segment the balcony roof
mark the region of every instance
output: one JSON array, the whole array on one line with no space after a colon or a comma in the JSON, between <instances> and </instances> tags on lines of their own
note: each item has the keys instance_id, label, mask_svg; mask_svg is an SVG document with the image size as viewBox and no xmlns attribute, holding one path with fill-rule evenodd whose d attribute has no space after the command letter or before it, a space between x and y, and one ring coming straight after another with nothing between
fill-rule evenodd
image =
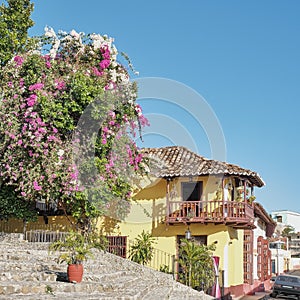
<instances>
[{"instance_id":1,"label":"balcony roof","mask_svg":"<svg viewBox=\"0 0 300 300\"><path fill-rule=\"evenodd\" d=\"M260 218L261 220L265 222L266 226L266 233L267 237L271 237L274 232L276 227L276 223L272 218L265 210L262 205L257 202L254 202L254 214L255 216Z\"/></svg>"},{"instance_id":2,"label":"balcony roof","mask_svg":"<svg viewBox=\"0 0 300 300\"><path fill-rule=\"evenodd\" d=\"M143 148L142 151L150 160L150 172L157 177L164 178L171 177L182 177L208 175L234 175L240 177L246 178L254 185L260 187L264 186L265 184L259 174L253 171L239 167L239 166L215 160L208 159L197 154L182 146L169 146L171 147L155 148Z\"/></svg>"}]
</instances>

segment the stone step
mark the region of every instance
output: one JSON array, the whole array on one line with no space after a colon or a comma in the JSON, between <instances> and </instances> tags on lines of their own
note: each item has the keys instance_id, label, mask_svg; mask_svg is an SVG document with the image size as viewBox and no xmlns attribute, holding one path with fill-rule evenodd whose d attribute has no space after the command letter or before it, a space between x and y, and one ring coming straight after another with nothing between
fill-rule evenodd
<instances>
[{"instance_id":1,"label":"stone step","mask_svg":"<svg viewBox=\"0 0 300 300\"><path fill-rule=\"evenodd\" d=\"M196 294L187 292L179 291L175 293L174 292L170 294L168 299L171 300L176 300L180 299L189 300L209 300L214 299L214 298L203 293L199 292Z\"/></svg>"},{"instance_id":2,"label":"stone step","mask_svg":"<svg viewBox=\"0 0 300 300\"><path fill-rule=\"evenodd\" d=\"M14 253L10 253L0 254L0 261L5 261L3 262L10 261L25 261L23 262L29 261L33 261L37 263L40 262L48 262L55 261L55 260L57 256L52 255L54 256L46 255L48 256L43 255L37 251L34 253L20 253L16 252Z\"/></svg>"},{"instance_id":3,"label":"stone step","mask_svg":"<svg viewBox=\"0 0 300 300\"><path fill-rule=\"evenodd\" d=\"M10 242L1 242L0 240L1 244L1 248L3 247L7 248L12 246L13 244L14 249L19 250L31 250L29 251L36 250L48 250L49 248L50 243L33 243L25 241L19 242L14 242L16 243Z\"/></svg>"},{"instance_id":4,"label":"stone step","mask_svg":"<svg viewBox=\"0 0 300 300\"><path fill-rule=\"evenodd\" d=\"M105 282L115 281L118 280L123 281L127 278L136 277L134 273L129 271L118 271L109 273L107 272L99 274L100 275L93 273L95 272L86 272L85 270L83 280L86 281Z\"/></svg>"},{"instance_id":5,"label":"stone step","mask_svg":"<svg viewBox=\"0 0 300 300\"><path fill-rule=\"evenodd\" d=\"M76 292L78 293L64 293L44 294L36 295L38 294L24 295L22 294L7 296L0 297L0 300L17 300L15 299L22 300L46 300L53 299L62 300L60 299L67 300L71 300L75 299L82 300L144 300L136 295L132 296L121 293L117 293L113 292L109 293L108 292L104 293L98 293L92 294L82 293ZM164 297L159 300L166 300L170 298ZM187 298L180 298L182 299L177 298L176 300L182 300ZM154 300L158 300L157 298L151 298Z\"/></svg>"},{"instance_id":6,"label":"stone step","mask_svg":"<svg viewBox=\"0 0 300 300\"><path fill-rule=\"evenodd\" d=\"M149 290L143 298L143 300L161 299L168 299L169 295L171 291L171 287L167 286L154 286L153 288Z\"/></svg>"},{"instance_id":7,"label":"stone step","mask_svg":"<svg viewBox=\"0 0 300 300\"><path fill-rule=\"evenodd\" d=\"M42 269L37 266L32 266L32 270L28 271L21 267L23 266L16 266L12 269L10 265L3 267L5 268L1 268L0 278L0 282L11 281L17 282L24 281L38 281L55 282L61 278L67 278L66 267L61 270L51 271ZM107 273L96 274L91 272L86 272L85 270L83 277L83 282L100 282L103 284L111 284L112 281L116 286L125 282L128 284L130 282L137 279L133 272L126 271L122 271Z\"/></svg>"},{"instance_id":8,"label":"stone step","mask_svg":"<svg viewBox=\"0 0 300 300\"><path fill-rule=\"evenodd\" d=\"M56 295L80 293L88 295L99 294L103 296L114 296L118 295L130 298L131 297L136 297L136 299L141 299L149 290L152 282L142 281L138 278L132 278L127 278L121 282L100 283L98 282L82 282L78 284L74 284L66 282L38 282L26 281L17 283L12 281L0 282L0 296L11 296L21 294L30 296L32 294L46 295L47 292Z\"/></svg>"},{"instance_id":9,"label":"stone step","mask_svg":"<svg viewBox=\"0 0 300 300\"><path fill-rule=\"evenodd\" d=\"M5 282L0 282L0 296L3 297L7 295L26 294L43 294L45 293L47 284L45 283L36 283L38 284L29 281L27 282L23 282L22 284L9 281Z\"/></svg>"},{"instance_id":10,"label":"stone step","mask_svg":"<svg viewBox=\"0 0 300 300\"><path fill-rule=\"evenodd\" d=\"M0 282L12 282L10 281L17 282L30 281L35 282L39 282L43 281L48 282L55 282L57 278L57 275L53 273L37 272L14 272L8 271L0 274Z\"/></svg>"}]
</instances>

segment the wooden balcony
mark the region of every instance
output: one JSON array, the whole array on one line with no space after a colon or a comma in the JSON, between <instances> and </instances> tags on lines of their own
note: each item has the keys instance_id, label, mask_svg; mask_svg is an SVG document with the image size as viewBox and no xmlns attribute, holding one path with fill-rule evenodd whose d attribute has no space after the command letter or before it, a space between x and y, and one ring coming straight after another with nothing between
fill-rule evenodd
<instances>
[{"instance_id":1,"label":"wooden balcony","mask_svg":"<svg viewBox=\"0 0 300 300\"><path fill-rule=\"evenodd\" d=\"M218 224L222 224L236 228L255 228L253 223L254 219L254 206L246 202L229 201L225 202L212 200L213 201L169 201L167 205L167 212L166 221L168 224L193 223L199 223L206 224L211 223Z\"/></svg>"}]
</instances>

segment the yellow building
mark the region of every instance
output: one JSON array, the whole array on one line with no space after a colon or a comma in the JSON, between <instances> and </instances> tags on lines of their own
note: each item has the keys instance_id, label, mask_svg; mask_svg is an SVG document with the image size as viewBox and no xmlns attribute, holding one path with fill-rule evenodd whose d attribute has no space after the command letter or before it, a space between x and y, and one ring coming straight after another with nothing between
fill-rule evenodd
<instances>
[{"instance_id":1,"label":"yellow building","mask_svg":"<svg viewBox=\"0 0 300 300\"><path fill-rule=\"evenodd\" d=\"M223 271L223 284L225 293L229 292L237 296L257 290L263 282L267 286L271 275L270 260L267 238L271 236L276 225L260 204L254 202L254 187L262 187L264 183L260 176L255 172L227 163L207 159L196 154L183 147L172 147L143 149L144 155L150 159L149 176L140 181L130 213L124 221L117 225L117 232L131 240L137 237L143 230L151 233L156 239L155 248L171 255L178 256L178 246L180 239L190 233L194 240L200 243L210 244L214 243L216 247L214 255L220 257L219 269Z\"/></svg>"}]
</instances>

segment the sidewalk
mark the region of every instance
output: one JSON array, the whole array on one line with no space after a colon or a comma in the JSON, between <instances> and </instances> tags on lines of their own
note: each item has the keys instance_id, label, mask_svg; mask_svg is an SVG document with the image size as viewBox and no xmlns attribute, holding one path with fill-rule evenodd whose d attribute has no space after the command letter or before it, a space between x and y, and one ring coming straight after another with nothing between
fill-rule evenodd
<instances>
[{"instance_id":1,"label":"sidewalk","mask_svg":"<svg viewBox=\"0 0 300 300\"><path fill-rule=\"evenodd\" d=\"M270 295L271 291L266 291L264 292L255 292L255 294L253 295L246 295L235 298L234 297L231 299L236 300L251 300L268 299L269 297L269 293Z\"/></svg>"}]
</instances>

